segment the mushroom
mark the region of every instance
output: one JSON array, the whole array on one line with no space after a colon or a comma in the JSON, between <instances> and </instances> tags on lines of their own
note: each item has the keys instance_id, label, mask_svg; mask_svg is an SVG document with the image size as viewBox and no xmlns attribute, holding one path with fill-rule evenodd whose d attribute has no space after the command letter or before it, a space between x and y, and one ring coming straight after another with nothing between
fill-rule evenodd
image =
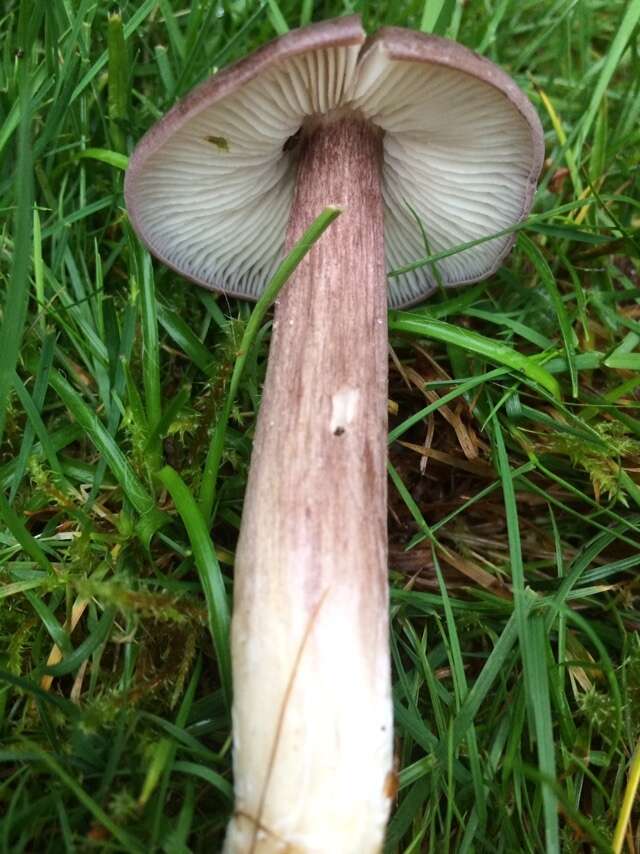
<instances>
[{"instance_id":1,"label":"mushroom","mask_svg":"<svg viewBox=\"0 0 640 854\"><path fill-rule=\"evenodd\" d=\"M281 260L312 220L328 205L338 205L344 212L305 257L277 300L266 380L257 425L236 559L232 631L235 810L227 832L225 851L369 854L381 849L394 788L388 620L386 517L387 308L419 303L440 284L446 287L475 281L495 271L513 245L514 235L499 236L388 281L385 273L422 257L497 233L520 221L529 210L542 161L543 137L537 114L514 82L493 64L452 41L387 27L368 42L356 15L317 24L282 36L193 90L147 133L132 155L124 189L131 221L145 244L163 262L199 285L240 297L257 299Z\"/></svg>"}]
</instances>

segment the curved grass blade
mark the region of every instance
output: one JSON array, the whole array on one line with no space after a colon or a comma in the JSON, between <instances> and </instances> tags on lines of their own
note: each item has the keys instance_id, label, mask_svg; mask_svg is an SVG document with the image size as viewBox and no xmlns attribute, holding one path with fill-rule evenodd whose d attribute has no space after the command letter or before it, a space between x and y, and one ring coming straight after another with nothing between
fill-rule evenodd
<instances>
[{"instance_id":1,"label":"curved grass blade","mask_svg":"<svg viewBox=\"0 0 640 854\"><path fill-rule=\"evenodd\" d=\"M78 153L77 158L86 158L96 160L104 163L120 170L125 171L128 165L128 156L109 149L95 148L88 148Z\"/></svg>"},{"instance_id":2,"label":"curved grass blade","mask_svg":"<svg viewBox=\"0 0 640 854\"><path fill-rule=\"evenodd\" d=\"M173 766L174 771L195 776L207 782L217 790L223 797L229 806L233 803L233 789L230 783L219 774L206 766L196 763L188 761L176 761Z\"/></svg>"},{"instance_id":3,"label":"curved grass blade","mask_svg":"<svg viewBox=\"0 0 640 854\"><path fill-rule=\"evenodd\" d=\"M204 518L195 500L184 482L176 471L166 465L157 475L169 491L187 531L194 558L205 596L207 606L209 627L216 651L221 681L226 700L229 706L231 698L231 671L229 641L229 608L222 574L216 553Z\"/></svg>"},{"instance_id":4,"label":"curved grass blade","mask_svg":"<svg viewBox=\"0 0 640 854\"><path fill-rule=\"evenodd\" d=\"M120 484L127 497L136 510L142 514L149 512L154 508L154 500L136 476L123 453L102 422L61 374L52 370L49 379L50 384L95 446L104 456L113 475Z\"/></svg>"},{"instance_id":5,"label":"curved grass blade","mask_svg":"<svg viewBox=\"0 0 640 854\"><path fill-rule=\"evenodd\" d=\"M578 377L575 359L575 335L561 295L550 267L540 250L525 234L521 233L518 240L519 245L524 251L536 270L550 298L557 316L570 375L572 395L575 399L578 395Z\"/></svg>"},{"instance_id":6,"label":"curved grass blade","mask_svg":"<svg viewBox=\"0 0 640 854\"><path fill-rule=\"evenodd\" d=\"M389 330L408 333L455 345L466 351L473 352L493 362L519 372L548 391L557 400L561 399L560 387L556 379L538 363L536 357L525 356L507 346L467 329L463 329L425 315L407 311L394 311L389 314Z\"/></svg>"},{"instance_id":7,"label":"curved grass blade","mask_svg":"<svg viewBox=\"0 0 640 854\"><path fill-rule=\"evenodd\" d=\"M31 266L34 188L32 169L33 161L31 124L32 120L32 85L30 62L22 65L19 77L19 101L20 117L16 150L15 187L15 200L16 204L13 237L13 262L3 307L3 321L0 330L0 440L4 432L6 416L10 409L9 398L15 367L17 363L26 319L30 284L29 271ZM23 16L21 12L20 21L24 27Z\"/></svg>"},{"instance_id":8,"label":"curved grass blade","mask_svg":"<svg viewBox=\"0 0 640 854\"><path fill-rule=\"evenodd\" d=\"M20 518L2 493L0 493L0 517L13 537L27 555L49 575L53 575L53 570L47 556L31 533L29 532L21 518Z\"/></svg>"},{"instance_id":9,"label":"curved grass blade","mask_svg":"<svg viewBox=\"0 0 640 854\"><path fill-rule=\"evenodd\" d=\"M64 658L57 664L44 668L43 672L48 675L55 676L62 676L73 672L108 638L115 614L115 608L107 608L94 629L74 651Z\"/></svg>"}]
</instances>

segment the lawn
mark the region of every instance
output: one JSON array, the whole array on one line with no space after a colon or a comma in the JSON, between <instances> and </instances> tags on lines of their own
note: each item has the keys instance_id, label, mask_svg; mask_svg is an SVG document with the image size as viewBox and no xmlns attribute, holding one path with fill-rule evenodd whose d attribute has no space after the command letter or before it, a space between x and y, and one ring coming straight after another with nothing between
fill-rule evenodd
<instances>
[{"instance_id":1,"label":"lawn","mask_svg":"<svg viewBox=\"0 0 640 854\"><path fill-rule=\"evenodd\" d=\"M150 258L129 226L121 189L128 155L141 135L197 82L282 32L308 22L359 11L369 32L391 23L457 39L501 65L529 95L545 127L546 160L534 207L502 269L481 284L437 294L419 309L390 312L389 568L398 791L387 835L387 852L639 852L640 832L633 786L640 774L640 484L640 0L386 0L382 2L205 0L122 0L118 8L96 0L5 0L0 9L0 279L2 298L0 345L0 852L218 852L232 806L231 727L225 687L233 559L270 334L270 314L251 324L251 305L200 290ZM202 476L217 448L222 454L214 483ZM239 353L246 362L239 383L231 381Z\"/></svg>"}]
</instances>

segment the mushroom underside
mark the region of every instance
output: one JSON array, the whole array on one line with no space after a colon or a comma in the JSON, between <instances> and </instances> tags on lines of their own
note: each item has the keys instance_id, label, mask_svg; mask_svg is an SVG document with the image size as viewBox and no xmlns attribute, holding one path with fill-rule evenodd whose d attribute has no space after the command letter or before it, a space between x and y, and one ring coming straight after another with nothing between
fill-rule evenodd
<instances>
[{"instance_id":1,"label":"mushroom underside","mask_svg":"<svg viewBox=\"0 0 640 854\"><path fill-rule=\"evenodd\" d=\"M199 284L255 300L283 257L286 231L294 192L300 135L336 114L361 116L384 132L382 179L387 272L402 269L430 255L449 252L464 243L483 242L388 279L388 304L397 308L423 299L440 284L453 287L491 274L513 242L509 233L486 240L522 219L530 197L535 156L530 123L502 90L463 71L433 63L391 59L380 42L360 54L360 45L326 48L287 59L219 101L204 106L150 154L136 178L133 208L144 240L156 254Z\"/></svg>"}]
</instances>

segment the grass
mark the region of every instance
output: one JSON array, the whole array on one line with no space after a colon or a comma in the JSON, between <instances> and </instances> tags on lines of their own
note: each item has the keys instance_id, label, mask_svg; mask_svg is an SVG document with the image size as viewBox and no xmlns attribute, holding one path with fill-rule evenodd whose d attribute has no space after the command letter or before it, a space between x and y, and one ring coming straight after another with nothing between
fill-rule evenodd
<instances>
[{"instance_id":1,"label":"grass","mask_svg":"<svg viewBox=\"0 0 640 854\"><path fill-rule=\"evenodd\" d=\"M215 69L298 24L360 10L370 31L383 24L410 26L457 38L505 67L531 96L545 125L547 160L532 217L519 229L517 246L502 269L487 282L438 297L417 310L391 313L390 579L399 790L386 844L388 852L568 852L640 850L635 790L640 774L640 592L636 578L640 559L640 318L638 163L640 159L639 0L491 0L361 3L123 0L119 12L93 0L7 0L0 11L0 272L3 300L0 352L0 851L9 851L218 851L232 802L226 623L235 543L269 336L269 320L244 305L191 288L146 256L128 226L122 199L122 169L134 141L181 95ZM204 469L218 473L208 493Z\"/></svg>"}]
</instances>

